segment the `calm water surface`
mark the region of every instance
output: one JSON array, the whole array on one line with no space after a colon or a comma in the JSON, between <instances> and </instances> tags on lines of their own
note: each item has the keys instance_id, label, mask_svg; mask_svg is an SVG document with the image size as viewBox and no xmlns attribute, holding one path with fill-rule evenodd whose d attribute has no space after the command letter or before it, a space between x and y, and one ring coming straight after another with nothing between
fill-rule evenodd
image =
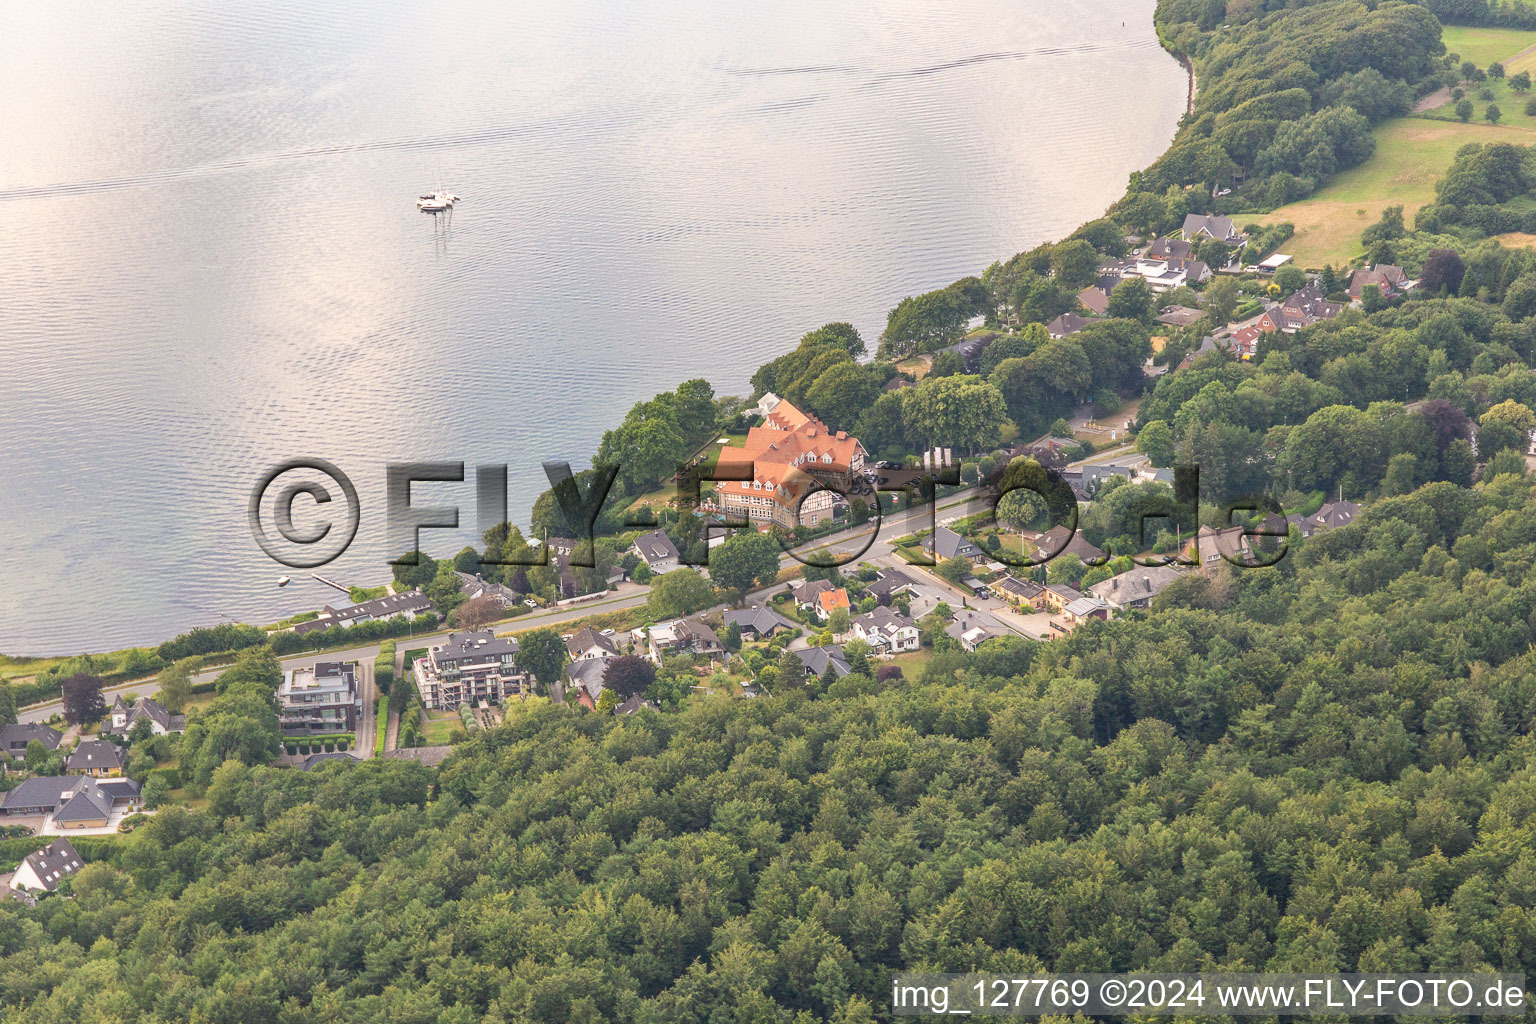
<instances>
[{"instance_id":1,"label":"calm water surface","mask_svg":"<svg viewBox=\"0 0 1536 1024\"><path fill-rule=\"evenodd\" d=\"M561 4L272 2L263 5L88 1L10 6L0 41L0 279L0 401L6 570L0 592L0 652L70 652L157 641L197 624L272 620L341 596L269 561L250 538L244 504L258 472L282 458L311 455L337 462L362 491L362 529L348 554L322 571L351 584L385 578L383 465L430 458L509 463L512 518L521 520L543 484L540 459L582 463L630 404L689 377L707 376L721 394L743 391L750 371L823 321L850 319L873 341L896 299L958 278L1093 218L1169 142L1184 104L1184 72L1154 42L1151 0L958 0L948 3L775 0L761 4L587 0ZM449 224L412 206L439 178L466 199ZM419 487L416 500L456 502L472 528L473 484ZM471 537L429 534L428 549L451 554Z\"/></svg>"}]
</instances>

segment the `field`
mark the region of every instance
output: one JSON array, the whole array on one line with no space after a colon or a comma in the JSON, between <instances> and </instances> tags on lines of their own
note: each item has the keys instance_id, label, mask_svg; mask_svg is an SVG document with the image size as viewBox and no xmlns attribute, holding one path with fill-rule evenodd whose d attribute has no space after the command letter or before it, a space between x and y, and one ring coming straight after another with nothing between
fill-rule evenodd
<instances>
[{"instance_id":1,"label":"field","mask_svg":"<svg viewBox=\"0 0 1536 1024\"><path fill-rule=\"evenodd\" d=\"M1536 67L1536 53L1525 53L1536 41L1536 33L1515 29L1451 26L1443 28L1442 37L1448 52L1458 54L1463 61L1469 60L1484 70L1492 63L1499 62L1511 73Z\"/></svg>"},{"instance_id":2,"label":"field","mask_svg":"<svg viewBox=\"0 0 1536 1024\"><path fill-rule=\"evenodd\" d=\"M1475 121L1467 124L1412 117L1388 121L1376 130L1377 150L1368 162L1338 175L1310 198L1255 218L1236 217L1240 224L1256 220L1264 225L1290 220L1296 227L1296 236L1281 248L1305 267L1340 266L1363 252L1360 233L1377 219L1388 205L1403 205L1409 227L1417 210L1434 199L1434 185L1449 167L1458 148L1470 142L1510 142L1524 146L1536 142L1536 131Z\"/></svg>"},{"instance_id":3,"label":"field","mask_svg":"<svg viewBox=\"0 0 1536 1024\"><path fill-rule=\"evenodd\" d=\"M1513 92L1504 81L1491 84L1502 115L1499 125L1482 120L1488 101L1476 99L1476 90L1470 92L1477 114L1465 125L1456 119L1450 102L1424 114L1388 121L1375 129L1376 151L1366 163L1338 175L1309 198L1263 215L1236 217L1239 223L1257 222L1265 225L1289 221L1296 226L1296 236L1281 248L1305 267L1339 266L1364 253L1359 234L1389 205L1402 205L1410 228L1417 210L1434 199L1434 184L1444 175L1458 149L1467 143L1509 142L1525 146L1536 142L1536 118L1524 115L1526 97ZM1507 29L1447 27L1443 34L1447 49L1484 68L1497 61L1511 73L1527 69L1536 74L1536 32Z\"/></svg>"}]
</instances>

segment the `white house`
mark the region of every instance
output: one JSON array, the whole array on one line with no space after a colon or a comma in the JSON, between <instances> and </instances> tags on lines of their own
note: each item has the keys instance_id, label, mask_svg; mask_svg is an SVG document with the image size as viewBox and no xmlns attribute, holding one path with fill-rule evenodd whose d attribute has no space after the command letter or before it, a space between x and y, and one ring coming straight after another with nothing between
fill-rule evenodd
<instances>
[{"instance_id":1,"label":"white house","mask_svg":"<svg viewBox=\"0 0 1536 1024\"><path fill-rule=\"evenodd\" d=\"M11 879L10 887L29 894L50 893L56 890L63 879L79 870L83 865L79 854L67 839L58 839L24 858Z\"/></svg>"},{"instance_id":2,"label":"white house","mask_svg":"<svg viewBox=\"0 0 1536 1024\"><path fill-rule=\"evenodd\" d=\"M893 654L919 650L920 645L920 632L912 621L891 608L882 606L852 620L851 627L853 633L867 643L879 654Z\"/></svg>"}]
</instances>

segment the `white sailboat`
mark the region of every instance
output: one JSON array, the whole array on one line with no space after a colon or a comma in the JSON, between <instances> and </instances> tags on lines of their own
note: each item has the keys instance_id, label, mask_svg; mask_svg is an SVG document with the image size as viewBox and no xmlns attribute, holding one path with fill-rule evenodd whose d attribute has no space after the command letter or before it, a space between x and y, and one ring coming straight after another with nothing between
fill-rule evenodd
<instances>
[{"instance_id":1,"label":"white sailboat","mask_svg":"<svg viewBox=\"0 0 1536 1024\"><path fill-rule=\"evenodd\" d=\"M449 209L461 199L458 195L444 190L440 184L438 189L431 193L420 195L417 200L418 209L424 212L438 213ZM442 178L440 163L437 167L437 176L440 183Z\"/></svg>"}]
</instances>

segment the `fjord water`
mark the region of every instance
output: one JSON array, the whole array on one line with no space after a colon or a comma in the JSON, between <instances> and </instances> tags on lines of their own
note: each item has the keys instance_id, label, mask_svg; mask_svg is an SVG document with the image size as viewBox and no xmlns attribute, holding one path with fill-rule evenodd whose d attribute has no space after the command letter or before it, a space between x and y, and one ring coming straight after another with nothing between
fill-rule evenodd
<instances>
[{"instance_id":1,"label":"fjord water","mask_svg":"<svg viewBox=\"0 0 1536 1024\"><path fill-rule=\"evenodd\" d=\"M566 4L293 2L194 4L181 0L12 5L0 49L7 117L0 119L0 436L4 437L0 514L6 552L0 598L0 652L73 652L155 642L190 627L232 619L265 623L342 596L266 558L250 537L245 502L259 472L284 458L319 455L346 470L362 494L362 528L348 553L321 572L351 584L385 579L384 464L426 458L509 464L511 515L524 522L548 458L581 465L630 404L694 376L737 394L753 369L825 320L852 320L873 342L888 308L904 295L942 285L1093 218L1168 144L1182 112L1186 78L1153 37L1151 0L958 0L954 3L775 0L760 4L586 0ZM464 531L427 535L428 550L452 554L473 535L474 484L417 486L415 502L460 504ZM417 212L414 196L441 185L466 197L450 222Z\"/></svg>"}]
</instances>

